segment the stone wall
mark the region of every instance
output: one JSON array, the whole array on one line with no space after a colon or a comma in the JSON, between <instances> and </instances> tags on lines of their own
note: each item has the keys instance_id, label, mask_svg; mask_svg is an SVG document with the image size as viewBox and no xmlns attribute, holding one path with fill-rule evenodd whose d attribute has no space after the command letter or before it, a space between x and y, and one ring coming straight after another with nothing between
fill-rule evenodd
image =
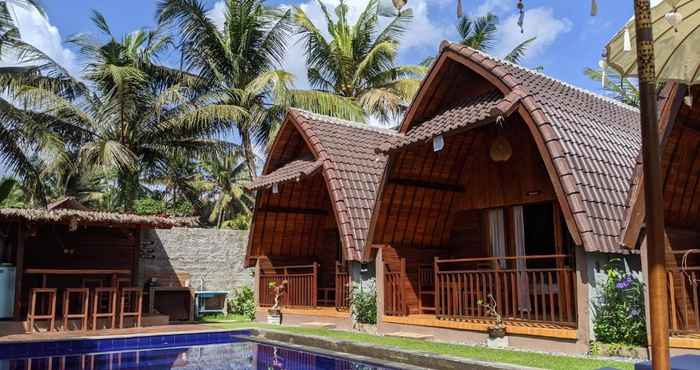
<instances>
[{"instance_id":1,"label":"stone wall","mask_svg":"<svg viewBox=\"0 0 700 370\"><path fill-rule=\"evenodd\" d=\"M155 276L163 277L172 276L189 276L190 286L198 290L224 290L228 291L243 286L253 286L253 269L247 269L243 267L248 237L248 231L193 228L175 228L167 230L157 230L145 229L142 233L142 240L143 248L149 250L150 256L139 261L139 280L142 284L148 277ZM204 284L202 288L202 279Z\"/></svg>"}]
</instances>

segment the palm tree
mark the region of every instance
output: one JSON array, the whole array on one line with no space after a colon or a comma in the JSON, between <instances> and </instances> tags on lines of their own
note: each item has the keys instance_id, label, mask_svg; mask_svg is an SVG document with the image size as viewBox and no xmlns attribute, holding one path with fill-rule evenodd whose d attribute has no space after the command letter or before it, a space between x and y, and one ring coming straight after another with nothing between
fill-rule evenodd
<instances>
[{"instance_id":1,"label":"palm tree","mask_svg":"<svg viewBox=\"0 0 700 370\"><path fill-rule=\"evenodd\" d=\"M3 87L22 107L10 111L32 116L32 120L43 127L51 127L60 133L65 148L79 151L79 166L80 170L107 176L115 176L118 202L124 210L131 211L140 189L144 170L173 155L187 155L193 157L203 157L217 151L229 150L233 145L210 138L224 131L230 121L242 119L248 113L239 107L211 101L208 96L200 94L202 87L197 78L155 63L159 53L169 45L170 39L155 31L140 30L129 34L118 40L112 34L104 17L96 11L92 20L107 37L106 43L83 34L71 39L88 61L84 76L90 88L73 81L65 70L51 76L41 75L37 78L27 78L27 71L13 79L8 78ZM59 70L49 58L42 56L41 60ZM68 84L72 89L60 88Z\"/></svg>"},{"instance_id":2,"label":"palm tree","mask_svg":"<svg viewBox=\"0 0 700 370\"><path fill-rule=\"evenodd\" d=\"M458 42L473 49L486 52L490 51L495 45L498 36L498 17L493 14L489 13L485 15L476 17L463 16L459 17L456 27L460 38ZM528 48L536 39L536 37L532 37L515 46L503 59L512 63L519 64L526 53ZM430 57L423 62L423 64L430 64L436 58Z\"/></svg>"},{"instance_id":3,"label":"palm tree","mask_svg":"<svg viewBox=\"0 0 700 370\"><path fill-rule=\"evenodd\" d=\"M335 17L331 15L325 4L320 0L317 1L325 17L326 26L330 39L325 36L300 7L295 8L294 19L306 48L306 58L309 82L314 89L339 95L350 99L353 104L361 108L367 116L376 116L385 122L400 115L415 94L427 68L421 65L397 65L396 60L401 38L412 18L412 9L400 10L387 26L380 30L377 0L370 0L354 25L348 21L348 7L343 0L335 9Z\"/></svg>"},{"instance_id":4,"label":"palm tree","mask_svg":"<svg viewBox=\"0 0 700 370\"><path fill-rule=\"evenodd\" d=\"M608 70L606 73L603 89L615 99L634 107L639 107L640 102L639 97L639 90L636 84L628 78L623 77L618 73L613 70ZM603 71L590 68L586 68L584 72L591 80L600 81L603 79Z\"/></svg>"},{"instance_id":5,"label":"palm tree","mask_svg":"<svg viewBox=\"0 0 700 370\"><path fill-rule=\"evenodd\" d=\"M242 186L251 179L248 175L243 157L240 152L232 152L227 154L218 156L210 160L203 163L204 177L204 188L206 195L212 203L212 208L208 221L220 228L223 222L239 214L250 215L252 206L254 202L253 196Z\"/></svg>"},{"instance_id":6,"label":"palm tree","mask_svg":"<svg viewBox=\"0 0 700 370\"><path fill-rule=\"evenodd\" d=\"M255 144L267 144L278 126L285 108L290 105L344 118L355 119L362 114L347 101L332 94L309 91L299 91L292 88L293 75L279 68L286 51L287 40L291 29L290 11L266 6L263 0L224 0L224 27L218 27L208 15L209 9L205 8L201 0L161 0L158 5L159 25L171 27L181 41L183 68L195 74L206 83L208 94L214 103L241 107L248 113L231 122L241 142L248 172L251 177L257 173Z\"/></svg>"}]
</instances>

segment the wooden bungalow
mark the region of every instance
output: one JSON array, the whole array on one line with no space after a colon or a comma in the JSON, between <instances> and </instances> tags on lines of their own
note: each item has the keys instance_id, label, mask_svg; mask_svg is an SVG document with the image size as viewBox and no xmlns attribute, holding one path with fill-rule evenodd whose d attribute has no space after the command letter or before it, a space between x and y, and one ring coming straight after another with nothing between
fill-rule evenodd
<instances>
[{"instance_id":1,"label":"wooden bungalow","mask_svg":"<svg viewBox=\"0 0 700 370\"><path fill-rule=\"evenodd\" d=\"M171 228L177 224L174 219L90 211L71 198L51 204L47 209L0 209L0 268L4 274L13 274L15 279L2 279L5 283L14 281L14 285L0 283L2 302L13 301L12 307L3 307L4 316L0 323L0 332L7 334L26 331L81 330L124 327L142 324L143 291L136 281L141 250L140 235L141 228Z\"/></svg>"},{"instance_id":2,"label":"wooden bungalow","mask_svg":"<svg viewBox=\"0 0 700 370\"><path fill-rule=\"evenodd\" d=\"M507 324L511 346L584 352L589 342L589 282L586 265L588 253L626 253L617 243L640 142L638 111L614 100L602 97L541 74L456 44L443 43L441 51L400 126L401 136L394 136L380 145L378 151L390 155L372 218L364 258L375 259L380 295L380 330L425 333L447 339L481 342L492 319L480 303L492 296Z\"/></svg>"},{"instance_id":3,"label":"wooden bungalow","mask_svg":"<svg viewBox=\"0 0 700 370\"><path fill-rule=\"evenodd\" d=\"M368 276L371 272L360 264L376 195L387 157L374 151L383 141L398 135L394 132L292 109L288 113L271 149L261 176L255 179L249 188L257 190L254 216L250 231L246 260L248 265L256 267L255 279L257 304L261 308L273 305L273 294L269 284L288 281L288 289L283 302L289 323L292 313L318 315L346 319L351 280L358 280L363 272Z\"/></svg>"},{"instance_id":4,"label":"wooden bungalow","mask_svg":"<svg viewBox=\"0 0 700 370\"><path fill-rule=\"evenodd\" d=\"M667 252L666 265L669 289L671 347L700 350L700 248L700 165L700 92L700 88L696 86L691 89L684 85L669 83L662 89L659 99L659 129L662 146L661 162L663 178L664 215L666 228ZM622 229L621 244L629 249L641 249L642 254L646 253L646 237L644 229L645 206L642 181L643 177L640 157L633 180L633 186L628 199L629 206ZM643 269L646 275L647 266L643 263Z\"/></svg>"}]
</instances>

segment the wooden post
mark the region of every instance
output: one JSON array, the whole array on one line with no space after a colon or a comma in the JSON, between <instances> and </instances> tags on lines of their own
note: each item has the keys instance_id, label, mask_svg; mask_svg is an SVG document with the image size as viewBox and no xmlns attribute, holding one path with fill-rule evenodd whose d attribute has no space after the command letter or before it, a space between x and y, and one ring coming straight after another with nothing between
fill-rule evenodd
<instances>
[{"instance_id":1,"label":"wooden post","mask_svg":"<svg viewBox=\"0 0 700 370\"><path fill-rule=\"evenodd\" d=\"M21 321L22 297L22 284L24 272L24 258L25 238L24 225L22 222L18 222L17 232L16 257L16 261L15 265L16 269L15 282L15 295L14 318L15 321Z\"/></svg>"},{"instance_id":2,"label":"wooden post","mask_svg":"<svg viewBox=\"0 0 700 370\"><path fill-rule=\"evenodd\" d=\"M400 258L400 268L399 291L400 303L399 308L401 311L401 315L408 315L408 311L405 292L406 291L405 287L407 282L406 279L406 263L405 258Z\"/></svg>"},{"instance_id":3,"label":"wooden post","mask_svg":"<svg viewBox=\"0 0 700 370\"><path fill-rule=\"evenodd\" d=\"M439 270L438 265L438 257L436 256L435 255L433 264L434 272L434 298L435 316L439 316L441 312L440 302L438 274Z\"/></svg>"},{"instance_id":4,"label":"wooden post","mask_svg":"<svg viewBox=\"0 0 700 370\"><path fill-rule=\"evenodd\" d=\"M375 272L376 296L377 318L377 323L379 327L382 324L385 311L384 312L385 284L385 270L383 258L383 248L379 246L375 259Z\"/></svg>"},{"instance_id":5,"label":"wooden post","mask_svg":"<svg viewBox=\"0 0 700 370\"><path fill-rule=\"evenodd\" d=\"M317 289L318 281L318 270L319 270L317 261L316 263L315 261L313 265L312 287L312 305L315 309L317 306L317 297L318 287Z\"/></svg>"},{"instance_id":6,"label":"wooden post","mask_svg":"<svg viewBox=\"0 0 700 370\"><path fill-rule=\"evenodd\" d=\"M256 258L254 277L254 297L256 310L259 306L260 308L260 304L261 284L260 286L261 280L261 275L260 258Z\"/></svg>"},{"instance_id":7,"label":"wooden post","mask_svg":"<svg viewBox=\"0 0 700 370\"><path fill-rule=\"evenodd\" d=\"M665 273L665 260L663 198L661 180L659 141L657 122L657 103L655 63L650 0L634 0L635 20L636 27L637 63L639 83L642 143L646 211L647 251L647 261L649 269L649 280L651 343L651 355L652 365L655 370L668 370L670 365L669 352L668 308L667 283Z\"/></svg>"}]
</instances>

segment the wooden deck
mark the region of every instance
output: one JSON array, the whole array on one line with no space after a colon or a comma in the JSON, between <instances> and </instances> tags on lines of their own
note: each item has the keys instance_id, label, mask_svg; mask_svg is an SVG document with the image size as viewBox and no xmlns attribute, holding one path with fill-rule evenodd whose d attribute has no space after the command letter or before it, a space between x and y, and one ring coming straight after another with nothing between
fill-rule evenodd
<instances>
[{"instance_id":1,"label":"wooden deck","mask_svg":"<svg viewBox=\"0 0 700 370\"><path fill-rule=\"evenodd\" d=\"M282 308L282 314L294 315L313 316L324 317L347 318L350 316L349 310L339 310L333 307L320 307L314 308L311 307L307 308ZM259 308L256 310L266 313L269 307L257 307Z\"/></svg>"},{"instance_id":2,"label":"wooden deck","mask_svg":"<svg viewBox=\"0 0 700 370\"><path fill-rule=\"evenodd\" d=\"M434 315L422 314L417 314L400 317L392 316L385 316L382 320L386 323L432 327L460 330L464 330L486 332L488 327L493 324L493 321L476 319L460 321L450 320L439 320ZM530 322L510 321L506 321L507 333L511 334L535 336L573 340L577 339L577 331L575 328L554 324L534 323Z\"/></svg>"},{"instance_id":3,"label":"wooden deck","mask_svg":"<svg viewBox=\"0 0 700 370\"><path fill-rule=\"evenodd\" d=\"M671 336L670 341L670 347L675 348L691 349L700 350L700 333L692 333L694 334L677 335Z\"/></svg>"}]
</instances>

